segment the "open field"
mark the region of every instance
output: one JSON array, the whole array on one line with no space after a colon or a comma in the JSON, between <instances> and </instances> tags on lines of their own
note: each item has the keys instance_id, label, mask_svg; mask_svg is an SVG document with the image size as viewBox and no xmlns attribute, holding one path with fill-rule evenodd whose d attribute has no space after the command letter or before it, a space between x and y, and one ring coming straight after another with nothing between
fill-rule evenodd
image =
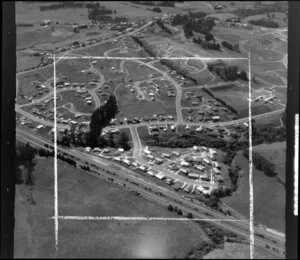
<instances>
[{"instance_id":1,"label":"open field","mask_svg":"<svg viewBox=\"0 0 300 260\"><path fill-rule=\"evenodd\" d=\"M192 222L135 222L67 221L61 220L59 224L59 257L95 257L99 258L138 257L163 257L168 258L183 257L192 249L196 247L207 238L199 226ZM159 206L95 177L89 175L58 160L59 215L95 216L124 216L175 217L176 215ZM31 205L26 199L30 191L23 185L17 186L16 214L15 248L15 257L54 257L54 221L48 218L53 217L53 158L45 159L37 159L37 164L34 172L35 184L31 192L36 205Z\"/></svg>"},{"instance_id":2,"label":"open field","mask_svg":"<svg viewBox=\"0 0 300 260\"><path fill-rule=\"evenodd\" d=\"M266 176L263 172L259 171L254 168L253 171L254 203L254 221L262 224L281 232L285 232L285 188L274 178ZM245 216L249 216L249 168L248 161L239 151L234 160L236 164L241 166L242 170L238 182L238 190L232 194L232 196L221 199L223 202L236 210Z\"/></svg>"},{"instance_id":3,"label":"open field","mask_svg":"<svg viewBox=\"0 0 300 260\"><path fill-rule=\"evenodd\" d=\"M138 117L138 118L146 116L149 117L154 116L152 115L157 114L172 115L174 119L175 117L176 119L176 111L175 107L173 108L169 108L164 106L162 102L158 101L151 102L143 100L140 101L136 103L129 103L119 104L119 109L121 112L116 116L119 118L125 117L128 118Z\"/></svg>"},{"instance_id":4,"label":"open field","mask_svg":"<svg viewBox=\"0 0 300 260\"><path fill-rule=\"evenodd\" d=\"M222 249L216 249L212 251L203 257L203 259L249 259L250 255L250 246L249 244L241 243L225 243L224 248ZM257 248L255 247L254 255L254 259L280 259L277 254L272 254L270 250L266 249Z\"/></svg>"},{"instance_id":5,"label":"open field","mask_svg":"<svg viewBox=\"0 0 300 260\"><path fill-rule=\"evenodd\" d=\"M287 18L285 14L284 13L272 12L270 14L272 17L274 14L274 18L272 18L272 21L277 22L280 28L281 27L287 27ZM242 22L247 22L251 20L259 20L265 18L263 19L267 19L267 15L265 14L261 14L259 15L249 16L242 20Z\"/></svg>"},{"instance_id":6,"label":"open field","mask_svg":"<svg viewBox=\"0 0 300 260\"><path fill-rule=\"evenodd\" d=\"M126 60L124 63L124 66L130 75L130 78L134 81L138 81L153 78L160 76L161 76L161 74L148 67L144 65L140 66L140 64L136 62L130 60ZM150 74L152 75L150 78Z\"/></svg>"},{"instance_id":7,"label":"open field","mask_svg":"<svg viewBox=\"0 0 300 260\"><path fill-rule=\"evenodd\" d=\"M17 56L17 60L16 64L17 66L16 70L17 72L22 71L28 69L37 67L41 62L41 57L37 57L35 56L22 53L18 53Z\"/></svg>"},{"instance_id":8,"label":"open field","mask_svg":"<svg viewBox=\"0 0 300 260\"><path fill-rule=\"evenodd\" d=\"M232 84L232 88L229 90L230 89L221 90L223 89L214 88L210 88L210 90L214 95L214 96L219 98L225 102L227 104L233 107L238 113L239 117L244 117L248 115L248 107L249 103L248 98L249 97L248 90L246 89L239 88L239 87ZM268 103L267 104L260 102L252 102L252 115L256 115L269 112L278 109L282 108L283 107L276 103L272 104ZM257 96L261 95L261 91L259 92L254 94L253 99L256 95Z\"/></svg>"},{"instance_id":9,"label":"open field","mask_svg":"<svg viewBox=\"0 0 300 260\"><path fill-rule=\"evenodd\" d=\"M76 92L77 91L72 90L68 90L60 93L60 94L65 102L66 103L71 103L74 105L74 109L79 113L90 113L94 111L95 109L95 104L94 102L91 104L90 105L86 103L84 99L79 96L75 96Z\"/></svg>"},{"instance_id":10,"label":"open field","mask_svg":"<svg viewBox=\"0 0 300 260\"><path fill-rule=\"evenodd\" d=\"M286 142L280 142L282 143L263 144L253 147L254 151L260 154L268 160L275 165L275 172L278 173L278 177L280 177L285 183L286 175L285 165L286 159Z\"/></svg>"}]
</instances>

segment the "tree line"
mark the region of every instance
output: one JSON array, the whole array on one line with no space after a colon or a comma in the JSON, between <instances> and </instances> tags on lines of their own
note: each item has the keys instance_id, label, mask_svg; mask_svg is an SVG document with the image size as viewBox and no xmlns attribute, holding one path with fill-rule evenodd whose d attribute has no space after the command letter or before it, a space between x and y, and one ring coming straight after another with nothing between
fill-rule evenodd
<instances>
[{"instance_id":1,"label":"tree line","mask_svg":"<svg viewBox=\"0 0 300 260\"><path fill-rule=\"evenodd\" d=\"M158 19L156 22L159 27L166 32L171 35L172 35L172 31L167 27L166 27L161 19Z\"/></svg>"},{"instance_id":2,"label":"tree line","mask_svg":"<svg viewBox=\"0 0 300 260\"><path fill-rule=\"evenodd\" d=\"M239 44L238 43L233 45L234 44L229 43L226 41L222 41L221 43L223 47L224 47L232 51L239 52L240 52L239 48Z\"/></svg>"},{"instance_id":3,"label":"tree line","mask_svg":"<svg viewBox=\"0 0 300 260\"><path fill-rule=\"evenodd\" d=\"M238 79L241 79L245 81L248 81L247 73L243 70L239 72L237 66L222 66L210 64L209 63L207 67L210 72L213 72L220 77L225 81L234 81Z\"/></svg>"},{"instance_id":4,"label":"tree line","mask_svg":"<svg viewBox=\"0 0 300 260\"><path fill-rule=\"evenodd\" d=\"M252 157L253 163L256 169L261 171L265 173L264 174L270 177L274 177L278 174L275 172L275 168L273 163L272 163L260 154L254 151L252 153ZM249 149L245 149L243 152L243 156L249 160Z\"/></svg>"},{"instance_id":5,"label":"tree line","mask_svg":"<svg viewBox=\"0 0 300 260\"><path fill-rule=\"evenodd\" d=\"M270 28L279 28L279 24L277 22L273 21L271 21L263 19L260 19L256 20L249 20L248 23L258 26L260 26Z\"/></svg>"},{"instance_id":6,"label":"tree line","mask_svg":"<svg viewBox=\"0 0 300 260\"><path fill-rule=\"evenodd\" d=\"M160 6L171 7L175 7L175 2L177 1L161 1L157 2L149 1L129 1L134 4L135 4L151 6Z\"/></svg>"}]
</instances>

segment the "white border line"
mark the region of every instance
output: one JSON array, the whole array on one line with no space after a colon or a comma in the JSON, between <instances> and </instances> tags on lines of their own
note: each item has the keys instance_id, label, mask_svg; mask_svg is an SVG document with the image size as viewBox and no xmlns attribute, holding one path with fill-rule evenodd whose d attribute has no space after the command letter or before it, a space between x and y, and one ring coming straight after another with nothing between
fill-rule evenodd
<instances>
[{"instance_id":1,"label":"white border line","mask_svg":"<svg viewBox=\"0 0 300 260\"><path fill-rule=\"evenodd\" d=\"M57 56L56 58L60 60L65 59L91 59L110 60L150 60L148 59L155 60L248 60L248 58L244 58L224 57L151 57L153 56L145 57L128 57L108 56L95 56L82 55L78 56ZM51 58L53 59L54 57L50 56L47 58Z\"/></svg>"},{"instance_id":2,"label":"white border line","mask_svg":"<svg viewBox=\"0 0 300 260\"><path fill-rule=\"evenodd\" d=\"M56 99L56 75L55 52L54 54L54 67L53 71L54 79L53 83L54 95L54 206L55 226L55 243L56 253L57 255L58 247L58 192L57 173L57 123L56 106L57 108Z\"/></svg>"},{"instance_id":3,"label":"white border line","mask_svg":"<svg viewBox=\"0 0 300 260\"><path fill-rule=\"evenodd\" d=\"M248 220L225 219L211 219L191 218L176 218L156 217L136 217L116 216L58 216L59 219L66 220L90 220L111 221L115 220L122 221L156 221L154 220L163 221L208 221L223 222L221 221L231 222L235 221L244 222ZM55 217L51 217L51 219L55 219L57 217L53 216Z\"/></svg>"},{"instance_id":4,"label":"white border line","mask_svg":"<svg viewBox=\"0 0 300 260\"><path fill-rule=\"evenodd\" d=\"M249 66L249 113L249 200L249 211L250 217L249 215L250 225L250 259L254 259L254 223L253 204L254 200L253 191L253 175L252 154L252 114L251 107L252 99L252 95L251 90L252 92L251 83L251 60L250 51L249 54L249 58L248 62Z\"/></svg>"},{"instance_id":5,"label":"white border line","mask_svg":"<svg viewBox=\"0 0 300 260\"><path fill-rule=\"evenodd\" d=\"M126 217L116 216L104 217L82 216L58 216L58 196L57 173L57 134L56 129L57 129L56 106L56 66L55 61L57 57L59 60L64 59L96 59L103 60L107 59L116 60L150 60L148 59L157 60L167 59L172 60L219 60L217 59L226 60L248 60L249 68L249 183L250 189L249 193L250 197L250 259L253 259L254 249L254 233L253 210L253 191L252 168L252 132L251 109L251 74L250 55L249 51L249 58L230 58L220 57L216 58L210 57L122 57L96 56L55 56L55 54L47 58L53 58L54 70L54 130L54 186L55 184L54 191L55 202L54 205L54 217L50 218L55 220L55 241L56 255L58 251L58 219L69 220L135 220L141 221L146 220L181 221L189 221L187 220L196 221L238 221L242 222L247 220L217 219L183 218L142 217Z\"/></svg>"}]
</instances>

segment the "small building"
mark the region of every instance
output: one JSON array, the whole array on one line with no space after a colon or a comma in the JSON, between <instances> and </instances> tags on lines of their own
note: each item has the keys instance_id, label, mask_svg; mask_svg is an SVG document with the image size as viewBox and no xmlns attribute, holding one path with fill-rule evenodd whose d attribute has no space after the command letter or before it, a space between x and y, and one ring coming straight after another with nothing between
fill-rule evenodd
<instances>
[{"instance_id":1,"label":"small building","mask_svg":"<svg viewBox=\"0 0 300 260\"><path fill-rule=\"evenodd\" d=\"M176 156L180 156L180 153L177 151L173 151L172 153Z\"/></svg>"},{"instance_id":2,"label":"small building","mask_svg":"<svg viewBox=\"0 0 300 260\"><path fill-rule=\"evenodd\" d=\"M166 153L162 153L162 155L161 156L166 158L170 158L172 156L170 154Z\"/></svg>"},{"instance_id":3,"label":"small building","mask_svg":"<svg viewBox=\"0 0 300 260\"><path fill-rule=\"evenodd\" d=\"M186 175L188 174L188 170L186 169L180 168L179 171L180 172Z\"/></svg>"},{"instance_id":4,"label":"small building","mask_svg":"<svg viewBox=\"0 0 300 260\"><path fill-rule=\"evenodd\" d=\"M214 122L219 121L220 120L220 116L213 116L212 119Z\"/></svg>"},{"instance_id":5,"label":"small building","mask_svg":"<svg viewBox=\"0 0 300 260\"><path fill-rule=\"evenodd\" d=\"M91 147L85 147L85 152L89 152L87 153L91 152Z\"/></svg>"},{"instance_id":6,"label":"small building","mask_svg":"<svg viewBox=\"0 0 300 260\"><path fill-rule=\"evenodd\" d=\"M184 161L181 161L180 165L183 166L187 167L191 164L189 163L187 163L189 162L182 160Z\"/></svg>"},{"instance_id":7,"label":"small building","mask_svg":"<svg viewBox=\"0 0 300 260\"><path fill-rule=\"evenodd\" d=\"M192 179L199 179L199 176L201 175L194 173L188 173L188 177Z\"/></svg>"},{"instance_id":8,"label":"small building","mask_svg":"<svg viewBox=\"0 0 300 260\"><path fill-rule=\"evenodd\" d=\"M44 126L43 125L39 125L35 128L38 130L42 129Z\"/></svg>"},{"instance_id":9,"label":"small building","mask_svg":"<svg viewBox=\"0 0 300 260\"><path fill-rule=\"evenodd\" d=\"M101 152L101 149L97 147L96 146L93 150L93 152Z\"/></svg>"},{"instance_id":10,"label":"small building","mask_svg":"<svg viewBox=\"0 0 300 260\"><path fill-rule=\"evenodd\" d=\"M165 177L165 175L161 172L160 172L154 176L160 180L163 180Z\"/></svg>"},{"instance_id":11,"label":"small building","mask_svg":"<svg viewBox=\"0 0 300 260\"><path fill-rule=\"evenodd\" d=\"M211 162L209 162L211 161L206 158L203 158L203 160L206 164L210 165Z\"/></svg>"}]
</instances>

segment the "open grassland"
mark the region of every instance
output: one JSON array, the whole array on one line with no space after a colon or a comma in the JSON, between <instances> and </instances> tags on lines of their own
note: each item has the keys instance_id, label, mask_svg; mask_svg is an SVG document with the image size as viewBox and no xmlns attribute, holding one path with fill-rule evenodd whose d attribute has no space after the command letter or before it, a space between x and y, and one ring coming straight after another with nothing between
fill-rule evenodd
<instances>
[{"instance_id":1,"label":"open grassland","mask_svg":"<svg viewBox=\"0 0 300 260\"><path fill-rule=\"evenodd\" d=\"M41 58L35 56L22 53L17 53L17 68L16 70L17 72L37 67L41 62Z\"/></svg>"},{"instance_id":2,"label":"open grassland","mask_svg":"<svg viewBox=\"0 0 300 260\"><path fill-rule=\"evenodd\" d=\"M64 59L56 65L56 73L58 78L61 79L63 76L66 77L66 82L73 83L89 83L93 76L94 78L95 76L93 73L89 74L81 72L83 70L89 70L90 66L89 61L84 59Z\"/></svg>"},{"instance_id":3,"label":"open grassland","mask_svg":"<svg viewBox=\"0 0 300 260\"><path fill-rule=\"evenodd\" d=\"M144 65L141 66L141 64L137 62L129 60L127 60L124 62L124 66L130 75L130 78L133 79L133 82L157 77L160 76L161 76L161 74L150 68ZM151 78L150 75L150 74L152 74Z\"/></svg>"},{"instance_id":4,"label":"open grassland","mask_svg":"<svg viewBox=\"0 0 300 260\"><path fill-rule=\"evenodd\" d=\"M231 86L234 86L230 89L226 89L224 90L216 88L210 88L210 90L214 95L216 97L222 100L227 104L233 107L238 113L239 117L244 117L248 116L249 111L248 107L249 103L248 99L249 95L247 89L243 89L238 87L234 85ZM282 108L283 107L276 103L272 104L259 102L252 102L252 115L256 115L265 113L270 112L274 110ZM260 94L256 94L257 96Z\"/></svg>"},{"instance_id":5,"label":"open grassland","mask_svg":"<svg viewBox=\"0 0 300 260\"><path fill-rule=\"evenodd\" d=\"M48 20L73 23L76 20L77 23L89 23L87 8L71 8L61 9L53 11L40 11L40 6L47 6L53 3L34 2L18 1L16 4L16 22L23 22L30 23L39 22L43 20Z\"/></svg>"},{"instance_id":6,"label":"open grassland","mask_svg":"<svg viewBox=\"0 0 300 260\"><path fill-rule=\"evenodd\" d=\"M272 12L269 14L272 16L274 15L275 17L271 20L278 23L279 27L287 27L287 18L285 14L284 13ZM241 21L247 23L248 21L253 20L267 19L267 14L261 14L259 15L249 16Z\"/></svg>"},{"instance_id":7,"label":"open grassland","mask_svg":"<svg viewBox=\"0 0 300 260\"><path fill-rule=\"evenodd\" d=\"M123 117L130 118L148 116L154 116L152 115L157 114L172 115L174 119L175 117L176 119L176 111L175 107L173 108L169 108L164 106L164 104L160 101L150 101L142 100L136 103L119 103L119 107L120 113L116 116L121 118Z\"/></svg>"},{"instance_id":8,"label":"open grassland","mask_svg":"<svg viewBox=\"0 0 300 260\"><path fill-rule=\"evenodd\" d=\"M285 230L285 189L283 185L276 181L276 179L271 177L266 176L263 172L253 169L254 204L254 221L262 224L279 231L284 232ZM240 151L233 161L242 168L238 182L238 190L232 194L232 196L221 199L223 202L236 210L245 216L249 216L249 166L248 161Z\"/></svg>"},{"instance_id":9,"label":"open grassland","mask_svg":"<svg viewBox=\"0 0 300 260\"><path fill-rule=\"evenodd\" d=\"M280 143L264 144L263 144L253 147L254 151L260 154L272 163L273 163L275 167L275 171L281 179L285 182L286 176L286 171L285 167L286 159L286 142L278 142Z\"/></svg>"},{"instance_id":10,"label":"open grassland","mask_svg":"<svg viewBox=\"0 0 300 260\"><path fill-rule=\"evenodd\" d=\"M203 257L203 259L249 259L250 255L250 248L249 244L241 243L225 243L223 249L216 249L212 251ZM254 259L282 259L276 254L272 254L271 250L267 249L264 249L255 247L254 254Z\"/></svg>"},{"instance_id":11,"label":"open grassland","mask_svg":"<svg viewBox=\"0 0 300 260\"><path fill-rule=\"evenodd\" d=\"M115 48L119 48L123 46L122 42L118 41L119 42L115 43L112 41L108 41L110 42L105 42L102 44L98 44L94 46L92 45L85 48L83 49L85 50L76 50L72 52L75 54L77 54L93 56L97 57L98 56L105 56L105 53Z\"/></svg>"},{"instance_id":12,"label":"open grassland","mask_svg":"<svg viewBox=\"0 0 300 260\"><path fill-rule=\"evenodd\" d=\"M203 241L208 239L197 223L189 222L121 222L81 221L59 220L59 246L58 257L119 258L151 257L166 258L183 257L192 249L198 246ZM58 160L59 215L93 216L136 216L159 217L175 217L175 215L165 209L93 176L87 174ZM26 257L49 258L55 257L54 238L54 221L50 219L53 215L54 198L53 167L53 158L47 159L37 159L34 175L35 184L32 189L31 193L36 205L31 205L26 199L31 192L23 185L17 185L15 239L14 258Z\"/></svg>"}]
</instances>

